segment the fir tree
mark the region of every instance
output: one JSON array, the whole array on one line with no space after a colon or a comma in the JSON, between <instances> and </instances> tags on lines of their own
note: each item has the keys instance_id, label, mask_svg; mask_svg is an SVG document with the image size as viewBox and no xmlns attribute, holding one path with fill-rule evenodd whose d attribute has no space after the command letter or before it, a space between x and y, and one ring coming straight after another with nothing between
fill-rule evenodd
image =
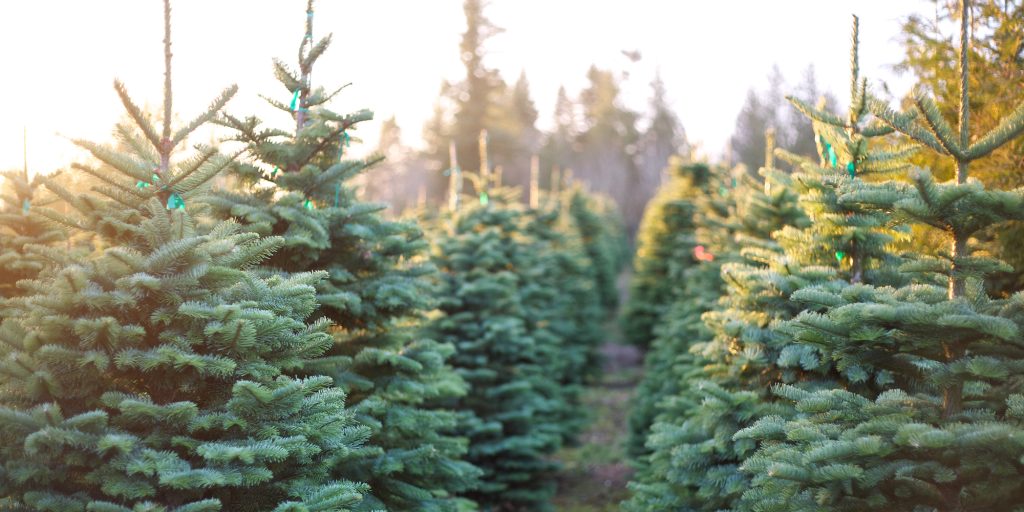
<instances>
[{"instance_id":1,"label":"fir tree","mask_svg":"<svg viewBox=\"0 0 1024 512\"><path fill-rule=\"evenodd\" d=\"M441 271L438 294L441 298L438 314L428 329L432 336L457 346L452 365L470 384L470 393L453 404L465 413L462 429L470 439L469 460L484 470L481 486L469 495L485 510L549 510L554 487L553 474L558 465L549 458L571 431L566 423L571 408L561 382L567 365L561 363L563 340L544 324L551 314L540 310L558 295L536 278L549 272L543 268L550 256L537 254L539 249L551 249L527 233L530 214L511 199L519 193L511 189L488 190L485 205L472 201L452 214L447 231L438 232L432 257Z\"/></svg>"},{"instance_id":2,"label":"fir tree","mask_svg":"<svg viewBox=\"0 0 1024 512\"><path fill-rule=\"evenodd\" d=\"M578 149L573 166L577 176L595 191L613 198L620 207L630 236L634 236L641 220L648 197L637 193L641 183L637 157L639 149L640 133L636 125L640 115L622 105L621 86L614 72L591 66L587 73L588 86L581 91L579 102L581 129L574 144Z\"/></svg>"},{"instance_id":3,"label":"fir tree","mask_svg":"<svg viewBox=\"0 0 1024 512\"><path fill-rule=\"evenodd\" d=\"M619 297L617 283L619 272L624 265L627 246L621 219L616 216L617 212L609 201L585 193L582 189L578 187L572 190L569 201L568 211L593 270L593 277L595 281L595 289L602 307L607 311L613 311L618 307Z\"/></svg>"},{"instance_id":4,"label":"fir tree","mask_svg":"<svg viewBox=\"0 0 1024 512\"><path fill-rule=\"evenodd\" d=\"M697 219L703 206L709 208L723 199L721 195L709 192L720 182L722 169L713 169L704 164L683 165L678 160L670 171L671 180L663 186L668 190L684 190L672 211L686 212L688 228L669 233L676 248L672 253L664 254L662 265L676 265L672 277L656 284L674 288L669 295L664 296L663 313L658 315L657 324L652 330L654 337L644 361L644 376L637 388L637 398L631 408L628 420L629 428L628 451L635 460L647 452L644 447L649 430L657 414L659 402L678 388L678 383L670 375L678 357L686 354L686 345L699 338L704 331L700 316L706 309L692 307L697 304L712 305L719 295L717 268L710 270L711 265L702 265L695 251L698 244L696 239ZM653 203L644 219L651 219L659 203ZM695 267L700 267L699 277L690 271Z\"/></svg>"},{"instance_id":5,"label":"fir tree","mask_svg":"<svg viewBox=\"0 0 1024 512\"><path fill-rule=\"evenodd\" d=\"M567 406L560 421L564 429L563 440L571 443L587 421L589 415L580 408L579 399L585 384L596 379L601 369L601 359L596 348L602 339L604 315L596 288L595 270L570 217L564 214L566 199L573 191L566 191L545 207L527 210L524 216L524 234L529 238L521 242L533 257L520 290L527 315L533 326L531 333L539 343L554 349L550 351L553 374L557 376Z\"/></svg>"},{"instance_id":6,"label":"fir tree","mask_svg":"<svg viewBox=\"0 0 1024 512\"><path fill-rule=\"evenodd\" d=\"M454 348L417 335L419 319L431 305L428 276L435 270L420 257L426 246L421 229L412 222L387 220L381 213L385 206L358 201L350 180L376 161L345 158L352 130L372 115L366 110L346 115L335 114L325 106L341 89L332 92L310 85L312 69L332 41L330 36L316 40L312 37L313 5L310 0L297 70L275 59L274 74L292 97L291 105L268 98L269 102L295 119L294 129L264 128L259 119L224 116L223 123L235 129L254 159L234 168L233 175L241 186L236 190L222 190L209 200L218 218L237 217L245 229L264 235L283 236L285 246L262 265L268 273L327 270L328 278L317 285L318 312L335 323L334 344L324 356L306 361L301 373L330 375L346 393L359 421L373 430L369 444L336 463L334 474L346 479L368 482L372 491L361 506L366 509L445 511L470 506L457 496L473 485L478 471L461 459L466 450L466 440L450 434L457 427L455 414L436 405L465 393L465 384L446 361Z\"/></svg>"},{"instance_id":7,"label":"fir tree","mask_svg":"<svg viewBox=\"0 0 1024 512\"><path fill-rule=\"evenodd\" d=\"M545 183L553 183L555 170L567 169L572 167L576 157L575 143L578 136L578 121L575 109L575 105L568 95L564 86L560 86L557 93L553 114L554 128L545 135L545 139L540 152L541 173L539 177Z\"/></svg>"},{"instance_id":8,"label":"fir tree","mask_svg":"<svg viewBox=\"0 0 1024 512\"><path fill-rule=\"evenodd\" d=\"M852 55L851 106L847 117L840 117L813 108L791 97L793 104L810 114L821 137L822 166L789 156L799 171L790 177L772 171L769 192L788 185L799 197L798 204L810 223L795 222L770 235L777 245L764 240L767 233L747 233L764 241L743 249L744 262L726 264L721 272L727 288L719 308L704 316L714 338L691 347L702 375L691 380L669 404L650 437L652 475L638 485L632 503L634 510L657 510L674 507L698 510L734 509L751 483L738 466L758 448L754 439L738 433L762 417L785 418L796 414L791 404L768 394L772 384L784 383L806 390L838 383L852 389L879 390L893 382L893 374L867 365L836 365L818 349L795 342L781 326L805 310L821 310L810 290L839 290L853 283L901 284L905 279L895 273L891 246L905 232L886 215L866 206L841 201L846 194L870 194L882 201L892 196L888 184L874 185L864 180L905 169L907 152L877 149L871 140L892 130L868 119L866 82L858 78L855 28Z\"/></svg>"},{"instance_id":9,"label":"fir tree","mask_svg":"<svg viewBox=\"0 0 1024 512\"><path fill-rule=\"evenodd\" d=\"M744 464L756 486L743 496L751 510L850 510L881 509L898 511L1011 510L1024 498L1024 472L1020 469L1023 399L1016 374L1022 362L1020 327L1023 296L1019 293L1007 299L991 299L981 285L987 274L1007 268L1000 261L977 252L972 237L987 226L1024 217L1024 192L987 190L969 174L972 163L1024 132L1024 103L994 129L971 143L968 68L968 1L960 2L959 101L957 129L950 126L931 97L918 90L910 113L897 114L878 101L871 106L877 116L921 146L947 156L956 162L956 176L948 182L937 183L929 171L917 169L910 174L910 184L889 188L896 201L860 191L849 192L842 200L943 230L951 249L937 257L919 256L907 262L901 270L917 276L913 285L888 287L860 285L832 291L810 290L823 311L801 314L790 329L801 344L826 352L840 368L874 367L891 374L898 386L877 395L837 386L817 391L781 386L776 393L794 402L800 415L788 422L769 416L737 436L763 440L764 448ZM945 282L930 285L938 275Z\"/></svg>"},{"instance_id":10,"label":"fir tree","mask_svg":"<svg viewBox=\"0 0 1024 512\"><path fill-rule=\"evenodd\" d=\"M75 211L69 216L44 208L40 212L75 233L92 235L101 249L89 255L69 255L65 266L46 271L23 287L27 294L9 303L15 313L6 317L0 329L4 357L0 367L0 502L5 509L50 511L95 510L127 512L133 510L213 511L220 510L346 510L359 501L366 485L330 479L330 460L358 446L367 435L344 407L344 394L326 376L288 377L287 373L331 346L326 322L305 323L316 306L314 285L325 276L316 272L263 279L247 270L281 246L282 240L241 233L233 223L220 224L208 234L196 233L192 198L231 160L204 146L193 157L171 160L175 145L215 115L236 91L228 88L204 113L178 131L171 131L170 5L165 1L165 86L162 132L150 123L119 82L114 85L124 105L144 135L135 145L146 151L126 152L78 140L103 166L74 165L103 183L89 193L71 193L52 179L46 185Z\"/></svg>"},{"instance_id":11,"label":"fir tree","mask_svg":"<svg viewBox=\"0 0 1024 512\"><path fill-rule=\"evenodd\" d=\"M684 235L693 231L693 200L698 196L706 193L706 186L710 178L710 169L705 165L681 166L673 164L679 171L658 192L648 205L637 239L637 249L634 261L634 274L630 286L629 300L625 306L622 318L622 330L628 342L643 347L648 346L654 337L654 328L664 310L671 301L673 290L678 284L683 269L694 263L693 252L693 240Z\"/></svg>"},{"instance_id":12,"label":"fir tree","mask_svg":"<svg viewBox=\"0 0 1024 512\"><path fill-rule=\"evenodd\" d=\"M971 122L974 130L985 132L996 127L1024 97L1022 88L1006 86L1024 81L1024 46L1020 42L1024 27L1024 0L976 2L970 6L973 44L968 48L968 57L973 73L968 78L972 101ZM937 106L945 117L957 116L959 98L957 68L946 64L956 58L957 40L948 33L949 28L956 29L958 17L957 2L937 2L935 16L911 15L904 23L900 37L904 47L904 57L898 66L899 70L909 72L935 95ZM1024 287L1024 255L1019 249L1024 242L1024 223L1009 221L977 233L979 245L1015 268L1013 272L997 272L988 276L986 284L994 296L1006 296ZM987 187L1010 189L1024 185L1024 139L1016 138L995 149L986 158L973 162L973 175ZM931 170L937 179L946 180L955 175L955 162L941 154L923 150L913 156L914 164ZM940 235L920 228L916 235L932 254L945 245Z\"/></svg>"},{"instance_id":13,"label":"fir tree","mask_svg":"<svg viewBox=\"0 0 1024 512\"><path fill-rule=\"evenodd\" d=\"M3 173L3 188L0 192L2 203L0 207L0 298L18 296L22 293L17 286L18 281L35 278L47 265L47 259L33 252L33 247L46 247L64 239L64 233L45 218L39 215L33 207L45 206L40 193L42 184L39 177L29 178L27 167L21 171L10 171Z\"/></svg>"}]
</instances>

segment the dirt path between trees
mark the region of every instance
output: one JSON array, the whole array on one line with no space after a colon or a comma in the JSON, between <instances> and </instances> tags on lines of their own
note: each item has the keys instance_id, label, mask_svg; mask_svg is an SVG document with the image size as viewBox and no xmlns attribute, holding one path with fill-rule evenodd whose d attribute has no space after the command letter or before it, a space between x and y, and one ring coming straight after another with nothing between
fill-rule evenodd
<instances>
[{"instance_id":1,"label":"dirt path between trees","mask_svg":"<svg viewBox=\"0 0 1024 512\"><path fill-rule=\"evenodd\" d=\"M603 377L601 381L588 389L582 397L584 408L592 413L591 423L581 435L578 446L567 447L555 455L564 466L558 479L559 489L553 503L559 512L610 512L619 510L618 503L627 497L626 485L632 474L632 469L628 464L624 445L627 433L626 421L635 387L641 375L641 354L635 347L613 342L608 342L600 348L605 360Z\"/></svg>"}]
</instances>

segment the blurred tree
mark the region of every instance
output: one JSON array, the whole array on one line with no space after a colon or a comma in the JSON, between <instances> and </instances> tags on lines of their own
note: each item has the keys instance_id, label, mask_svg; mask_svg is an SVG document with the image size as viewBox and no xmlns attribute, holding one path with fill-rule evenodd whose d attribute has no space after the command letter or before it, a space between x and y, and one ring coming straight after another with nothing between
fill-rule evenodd
<instances>
[{"instance_id":1,"label":"blurred tree","mask_svg":"<svg viewBox=\"0 0 1024 512\"><path fill-rule=\"evenodd\" d=\"M745 165L749 169L757 169L764 158L766 143L765 135L770 127L775 129L777 140L781 143L786 140L785 130L781 129L782 119L781 101L783 94L784 79L778 67L774 65L769 77L769 87L767 91L759 92L753 88L749 89L746 100L737 117L734 133L730 140L730 153L726 158Z\"/></svg>"},{"instance_id":2,"label":"blurred tree","mask_svg":"<svg viewBox=\"0 0 1024 512\"><path fill-rule=\"evenodd\" d=\"M554 128L545 135L543 145L540 152L540 176L543 184L551 184L551 173L554 168L564 169L571 167L574 161L576 149L576 139L579 133L575 104L569 97L564 86L559 86L554 109Z\"/></svg>"},{"instance_id":3,"label":"blurred tree","mask_svg":"<svg viewBox=\"0 0 1024 512\"><path fill-rule=\"evenodd\" d=\"M666 94L665 86L659 71L651 83L652 95L649 101L649 123L641 137L639 145L639 180L631 198L631 202L643 205L653 196L666 177L665 173L670 157L677 155L687 156L688 150L684 131L678 116L671 110Z\"/></svg>"},{"instance_id":4,"label":"blurred tree","mask_svg":"<svg viewBox=\"0 0 1024 512\"><path fill-rule=\"evenodd\" d=\"M984 132L991 131L1024 97L1024 0L989 0L976 2L971 7L971 30L974 43L970 48L969 58L971 69L978 71L970 76L972 129ZM956 58L956 40L951 36L957 20L956 1L936 1L935 18L914 14L904 22L902 35L905 54L896 69L912 73L923 87L934 94L941 112L948 117L954 117L958 109L957 68L946 64ZM994 255L1010 264L1015 271L993 274L988 281L991 292L997 295L1005 295L1024 288L1024 253L1019 249L1024 243L1024 224L1012 221L979 234ZM987 158L972 164L973 173L985 186L1009 189L1024 185L1024 139L1018 138L997 149ZM916 165L932 169L937 179L949 179L955 172L954 162L932 152L921 152L912 159Z\"/></svg>"},{"instance_id":5,"label":"blurred tree","mask_svg":"<svg viewBox=\"0 0 1024 512\"><path fill-rule=\"evenodd\" d=\"M588 85L581 93L579 102L583 129L578 137L578 154L572 167L576 176L589 184L592 189L612 197L619 205L630 233L634 233L643 214L644 202L637 204L631 200L641 174L636 160L640 135L637 125L639 115L621 104L619 83L613 72L592 66L587 73Z\"/></svg>"},{"instance_id":6,"label":"blurred tree","mask_svg":"<svg viewBox=\"0 0 1024 512\"><path fill-rule=\"evenodd\" d=\"M731 150L730 158L736 163L743 163L752 174L764 160L766 144L765 134L768 129L775 129L777 146L782 147L799 156L814 157L817 153L815 138L811 123L784 100L784 90L790 89L777 65L773 67L768 79L768 90L762 91L752 88L748 92L748 96L737 118L734 133L730 140ZM796 87L795 97L808 104L816 104L821 97L825 97L827 109L834 109L837 101L830 93L819 91L813 65L805 70L802 83ZM788 169L786 162L781 162L780 168Z\"/></svg>"},{"instance_id":7,"label":"blurred tree","mask_svg":"<svg viewBox=\"0 0 1024 512\"><path fill-rule=\"evenodd\" d=\"M63 230L55 226L32 207L42 205L40 190L41 181L38 176L30 178L27 167L22 170L12 170L0 174L3 180L0 189L0 198L3 202L0 206L0 299L22 295L24 291L17 286L18 281L35 278L49 263L39 252L42 248L63 240L65 236Z\"/></svg>"},{"instance_id":8,"label":"blurred tree","mask_svg":"<svg viewBox=\"0 0 1024 512\"><path fill-rule=\"evenodd\" d=\"M441 171L452 166L449 156L449 144L454 140L458 164L465 169L476 169L481 161L478 142L481 130L488 130L489 165L503 167L517 184L525 184L528 179L529 159L539 146L539 133L534 126L538 114L529 93L528 82L524 72L511 88L496 70L488 68L484 62L486 41L501 32L484 14L486 0L466 0L463 4L467 25L460 44L461 58L467 72L461 81L442 85L441 97L433 117L424 128L425 156L432 161L429 194L437 201L446 195L446 183Z\"/></svg>"}]
</instances>

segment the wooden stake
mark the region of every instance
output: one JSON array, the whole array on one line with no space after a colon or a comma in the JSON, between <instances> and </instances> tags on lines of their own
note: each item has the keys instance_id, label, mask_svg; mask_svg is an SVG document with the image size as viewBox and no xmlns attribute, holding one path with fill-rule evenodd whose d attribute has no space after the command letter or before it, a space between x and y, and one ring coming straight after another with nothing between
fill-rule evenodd
<instances>
[{"instance_id":1,"label":"wooden stake","mask_svg":"<svg viewBox=\"0 0 1024 512\"><path fill-rule=\"evenodd\" d=\"M489 193L490 179L490 165L488 155L488 134L486 128L480 131L479 139L480 169L481 192L485 194Z\"/></svg>"},{"instance_id":2,"label":"wooden stake","mask_svg":"<svg viewBox=\"0 0 1024 512\"><path fill-rule=\"evenodd\" d=\"M448 204L450 212L457 212L459 205L459 197L461 186L461 172L458 165L456 146L453 139L449 145L449 156L450 160L449 177Z\"/></svg>"},{"instance_id":3,"label":"wooden stake","mask_svg":"<svg viewBox=\"0 0 1024 512\"><path fill-rule=\"evenodd\" d=\"M529 191L529 202L530 208L535 209L539 206L539 155L533 155L531 159Z\"/></svg>"}]
</instances>

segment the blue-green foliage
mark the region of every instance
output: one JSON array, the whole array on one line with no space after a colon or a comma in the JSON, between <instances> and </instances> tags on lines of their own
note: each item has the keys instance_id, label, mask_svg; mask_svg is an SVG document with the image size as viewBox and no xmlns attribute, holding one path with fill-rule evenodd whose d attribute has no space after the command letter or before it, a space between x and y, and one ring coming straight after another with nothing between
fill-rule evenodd
<instances>
[{"instance_id":1,"label":"blue-green foliage","mask_svg":"<svg viewBox=\"0 0 1024 512\"><path fill-rule=\"evenodd\" d=\"M470 206L454 216L450 232L437 234L433 258L441 271L439 314L429 328L430 335L457 347L452 363L470 385L470 392L452 405L467 412L461 429L470 439L469 460L483 470L482 485L470 494L485 510L545 510L554 490L553 472L558 466L548 457L559 447L567 433L563 421L570 406L559 380L559 339L537 321L532 286L543 286L530 280L539 269L535 264L537 257L523 228L528 219L525 211L505 204L499 194L492 193L490 206Z\"/></svg>"},{"instance_id":2,"label":"blue-green foliage","mask_svg":"<svg viewBox=\"0 0 1024 512\"><path fill-rule=\"evenodd\" d=\"M821 302L823 296L855 283L902 284L907 278L895 272L898 261L889 251L906 231L872 206L894 201L892 186L868 183L862 178L886 175L904 168L905 151L882 151L869 144L869 139L886 133L885 129L866 122L866 91L855 75L849 120L839 120L839 127L827 128L821 119L841 119L815 110L816 128L822 139L822 165L799 161L792 177L766 169L765 193L755 188L740 195L746 200L760 196L754 203L738 204L733 216L735 243L731 252L740 254L742 259L722 266L725 294L718 306L703 317L713 337L690 345L692 363L676 372L684 380L678 393L664 402L665 410L652 428L647 446L652 450L628 504L632 510L729 510L739 506L742 493L750 487L750 476L741 471L741 464L759 447L756 439L734 435L763 417L790 418L797 413L790 403L770 395L771 386L782 382L803 390L839 385L873 394L895 383L892 372L866 361L854 364L832 361L820 348L795 342L789 322L804 312L819 312L828 305ZM839 163L857 162L857 178ZM751 218L774 219L779 223L754 224ZM794 211L796 207L806 215L806 222ZM833 165L832 154L843 161Z\"/></svg>"},{"instance_id":3,"label":"blue-green foliage","mask_svg":"<svg viewBox=\"0 0 1024 512\"><path fill-rule=\"evenodd\" d=\"M38 213L40 206L46 206L41 191L41 178L30 179L26 171L10 171L2 173L3 187L0 191L0 298L16 296L22 293L17 286L17 281L35 278L47 265L47 259L34 253L65 238L64 233Z\"/></svg>"},{"instance_id":4,"label":"blue-green foliage","mask_svg":"<svg viewBox=\"0 0 1024 512\"><path fill-rule=\"evenodd\" d=\"M332 460L360 447L369 434L345 408L345 395L324 375L294 378L288 374L331 347L327 321L306 322L316 307L315 287L325 274L309 273L263 278L248 270L281 247L283 240L241 232L234 223L219 224L206 233L195 230L193 198L202 192L202 186L231 161L204 147L198 156L168 165L169 146L149 139L163 153L163 163L150 159L151 154L122 151L80 141L102 165L76 165L99 181L93 192L71 193L51 178L46 185L72 208L71 215L41 208L41 214L65 225L74 236L90 238L97 249L87 254L71 253L23 287L24 296L9 300L0 333L0 507L13 510L74 511L352 510L367 489L365 485L331 478ZM130 113L139 113L120 84L117 89ZM156 171L163 186L136 187L138 180L152 180ZM185 207L169 209L166 202L173 194L185 200ZM229 89L200 121L216 112L232 93ZM142 116L133 116L146 134L157 133ZM27 248L40 257L48 252Z\"/></svg>"},{"instance_id":5,"label":"blue-green foliage","mask_svg":"<svg viewBox=\"0 0 1024 512\"><path fill-rule=\"evenodd\" d=\"M473 506L458 495L474 486L479 471L463 460L467 439L454 435L457 414L439 405L466 393L466 385L446 361L454 352L453 346L426 338L416 331L423 314L432 304L429 276L436 270L421 258L427 245L416 223L387 219L383 214L384 205L365 203L357 199L352 179L377 161L350 159L345 154L358 124L373 117L367 110L342 116L326 108L334 94L311 86L305 78L330 44L329 36L313 44L303 41L304 52L297 71L275 60L276 76L283 86L282 96L297 89L296 108L271 100L295 122L302 112L302 122L290 131L263 127L259 119L224 116L222 123L234 129L238 140L246 144L253 159L231 169L238 186L217 191L206 200L217 218L237 218L247 231L283 237L283 247L260 266L267 274L325 270L328 278L317 284L318 314L334 322L332 346L321 356L308 358L296 374L329 374L346 393L357 420L373 433L366 446L337 459L333 472L336 477L369 483L371 490L359 510L449 511Z\"/></svg>"},{"instance_id":6,"label":"blue-green foliage","mask_svg":"<svg viewBox=\"0 0 1024 512\"><path fill-rule=\"evenodd\" d=\"M708 194L707 183L712 170L704 164L684 165L674 161L673 168L678 170L649 203L639 228L636 253L633 263L633 276L630 285L629 298L622 313L622 330L627 342L646 348L655 337L655 326L679 289L683 271L694 263L693 254L693 239L685 235L693 231L694 199L700 195Z\"/></svg>"},{"instance_id":7,"label":"blue-green foliage","mask_svg":"<svg viewBox=\"0 0 1024 512\"><path fill-rule=\"evenodd\" d=\"M987 296L982 282L993 272L1006 270L1006 265L975 250L973 237L985 228L1024 218L1024 191L987 190L969 175L969 164L1024 131L1024 105L988 135L973 140L965 120L971 108L965 102L958 136L930 99L919 92L909 113L897 114L875 101L870 109L888 125L880 130L896 130L922 146L954 158L959 175L947 183L937 183L928 170L912 169L906 182L887 182L845 191L839 198L841 204L853 206L871 214L941 230L952 247L948 254L908 257L898 269L909 279L886 286L868 281L846 283L843 287L807 289L802 298L818 306L799 315L783 329L796 346L822 353L852 380L851 368L891 377L884 392L837 382L812 389L784 385L775 387L775 394L795 407L796 415L765 417L736 434L737 442L754 441L762 446L743 463L742 470L752 476L752 487L743 494L740 510L890 510L894 511L973 510L1016 510L1024 497L1021 402L1019 372L1024 366L1021 318L1024 294L998 300ZM827 139L842 122L805 108ZM966 59L967 5L962 2L962 55ZM968 84L966 60L960 64L962 84ZM862 159L850 159L858 170ZM858 108L867 108L862 95Z\"/></svg>"}]
</instances>

